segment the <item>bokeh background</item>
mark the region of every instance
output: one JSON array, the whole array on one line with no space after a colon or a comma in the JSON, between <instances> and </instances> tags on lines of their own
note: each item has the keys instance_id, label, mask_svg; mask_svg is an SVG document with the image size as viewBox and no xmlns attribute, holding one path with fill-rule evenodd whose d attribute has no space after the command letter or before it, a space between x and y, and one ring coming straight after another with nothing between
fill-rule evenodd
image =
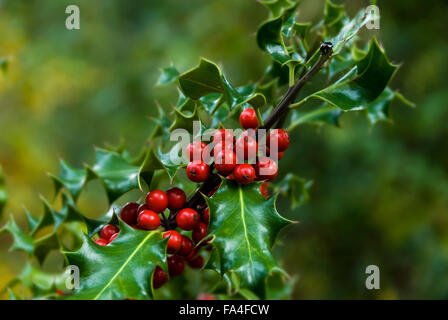
<instances>
[{"instance_id":1,"label":"bokeh background","mask_svg":"<svg viewBox=\"0 0 448 320\"><path fill-rule=\"evenodd\" d=\"M278 208L286 216L301 222L283 233L275 252L289 273L298 277L292 297L297 299L398 298L448 298L448 111L447 42L445 26L448 2L430 0L380 1L381 29L377 35L392 61L404 64L391 84L418 105L414 110L395 104L391 111L394 124L382 123L371 128L363 115L344 114L340 128L323 127L319 130L304 126L294 132L292 146L282 163L282 173L290 171L314 181L310 203L292 211L287 201L281 199ZM10 56L12 60L6 74L0 74L0 162L4 169L9 199L2 225L11 212L21 226L25 225L22 204L33 212L40 212L39 194L51 197L52 183L45 172L58 173L58 156L75 166L93 162L93 145L116 144L124 137L129 149L136 153L152 131L153 125L147 118L156 115L155 100L168 109L177 97L174 87L155 87L160 69L174 62L178 70L185 70L197 64L200 55L220 63L233 84L242 85L261 76L269 59L256 46L254 32L268 12L253 0L182 0L137 1L109 0L105 1L71 0L0 0L0 56ZM9 235L0 235L0 288L19 271L25 260L24 254L7 252L11 242ZM106 203L101 188L93 182L81 197L80 208L93 216L103 213ZM322 17L323 0L303 0L300 6L299 21L317 21ZM81 8L81 30L69 32L65 27L65 7L75 3ZM369 291L364 286L366 265L377 264L381 271L381 289ZM351 0L343 2L352 15L369 1Z\"/></svg>"}]
</instances>

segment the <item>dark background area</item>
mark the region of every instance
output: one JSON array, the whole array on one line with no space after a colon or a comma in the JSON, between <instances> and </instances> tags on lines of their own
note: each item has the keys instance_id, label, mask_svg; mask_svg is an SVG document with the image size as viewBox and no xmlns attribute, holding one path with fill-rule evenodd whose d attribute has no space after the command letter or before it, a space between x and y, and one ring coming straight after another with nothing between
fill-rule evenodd
<instances>
[{"instance_id":1,"label":"dark background area","mask_svg":"<svg viewBox=\"0 0 448 320\"><path fill-rule=\"evenodd\" d=\"M414 109L396 104L390 109L394 124L381 123L372 128L361 114L347 114L342 117L341 127L300 127L292 136L293 144L282 162L282 175L290 171L314 181L309 203L295 210L290 210L288 201L281 198L277 208L284 216L301 222L283 233L274 252L290 274L298 277L293 296L298 299L347 298L448 298L448 124L447 60L448 45L445 28L448 1L379 1L382 28L376 34L394 63L404 63L391 84L418 106ZM157 115L155 99L168 111L178 96L174 87L155 87L159 69L173 63L181 72L195 65L202 56L219 63L233 84L242 85L260 77L270 59L256 47L254 33L268 12L259 3L250 0L78 1L34 1L0 0L0 56L12 57L8 72L0 77L0 162L4 168L10 200L1 224L11 212L21 226L25 224L22 204L34 212L40 212L39 193L48 196L52 194L52 184L45 172L58 173L58 155L76 167L93 161L93 145L103 146L104 142L117 143L123 137L132 152L137 153L154 128L148 117ZM8 235L0 235L0 287L16 274L24 262L24 255L7 252L11 240ZM106 200L99 186L93 181L86 193L81 194L80 207L92 217L105 212ZM324 1L303 0L299 8L299 21L320 21ZM81 30L69 32L65 27L65 7L70 4L78 4L81 11ZM378 265L381 272L381 290L365 290L365 267L372 264ZM348 12L353 15L369 1L345 1Z\"/></svg>"}]
</instances>

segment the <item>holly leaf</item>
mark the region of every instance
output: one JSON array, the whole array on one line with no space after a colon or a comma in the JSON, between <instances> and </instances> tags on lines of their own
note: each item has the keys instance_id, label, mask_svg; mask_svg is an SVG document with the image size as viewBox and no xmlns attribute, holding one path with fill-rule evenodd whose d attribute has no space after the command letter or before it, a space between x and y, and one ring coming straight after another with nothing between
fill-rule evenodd
<instances>
[{"instance_id":1,"label":"holly leaf","mask_svg":"<svg viewBox=\"0 0 448 320\"><path fill-rule=\"evenodd\" d=\"M157 86L169 84L176 82L180 74L177 70L173 65L170 66L161 70L161 73L158 79L156 84Z\"/></svg>"},{"instance_id":2,"label":"holly leaf","mask_svg":"<svg viewBox=\"0 0 448 320\"><path fill-rule=\"evenodd\" d=\"M330 0L326 0L325 3L324 10L324 14L325 18L324 19L324 23L329 26L330 26L340 21L343 16L345 12L345 6L343 5L339 5L335 4Z\"/></svg>"},{"instance_id":3,"label":"holly leaf","mask_svg":"<svg viewBox=\"0 0 448 320\"><path fill-rule=\"evenodd\" d=\"M48 174L54 183L55 197L63 187L64 188L69 191L73 198L77 199L81 191L91 177L87 174L87 170L84 168L82 169L74 168L69 165L62 159L60 159L60 171L59 176Z\"/></svg>"},{"instance_id":4,"label":"holly leaf","mask_svg":"<svg viewBox=\"0 0 448 320\"><path fill-rule=\"evenodd\" d=\"M283 38L283 32L289 34L290 30L293 26L290 21L291 17L294 13L290 14L285 14L274 19L269 20L264 23L258 28L256 38L258 46L269 54L274 61L278 62L281 66L288 64L294 66L305 63L305 59L298 52L290 52L285 46ZM284 24L288 27L284 30Z\"/></svg>"},{"instance_id":5,"label":"holly leaf","mask_svg":"<svg viewBox=\"0 0 448 320\"><path fill-rule=\"evenodd\" d=\"M310 198L309 194L309 190L313 182L297 176L289 172L274 188L275 192L287 197L291 200L291 208L294 209L308 202Z\"/></svg>"},{"instance_id":6,"label":"holly leaf","mask_svg":"<svg viewBox=\"0 0 448 320\"><path fill-rule=\"evenodd\" d=\"M270 12L270 16L272 17L276 17L282 15L284 12L296 7L298 5L299 1L286 0L261 0L260 3L264 5Z\"/></svg>"},{"instance_id":7,"label":"holly leaf","mask_svg":"<svg viewBox=\"0 0 448 320\"><path fill-rule=\"evenodd\" d=\"M416 106L411 102L406 99L398 92L394 91L387 87L376 100L369 104L366 109L367 117L371 125L373 125L380 121L391 122L392 120L389 115L389 109L391 104L395 99L410 107Z\"/></svg>"},{"instance_id":8,"label":"holly leaf","mask_svg":"<svg viewBox=\"0 0 448 320\"><path fill-rule=\"evenodd\" d=\"M12 214L9 220L0 230L0 234L3 233L8 232L12 235L13 239L13 243L10 250L20 250L25 252L31 255L34 249L34 241L32 237L24 232L16 223L14 218Z\"/></svg>"},{"instance_id":9,"label":"holly leaf","mask_svg":"<svg viewBox=\"0 0 448 320\"><path fill-rule=\"evenodd\" d=\"M243 95L228 82L216 64L202 57L198 66L180 75L179 80L180 87L185 96L193 100L197 100L204 96L213 93L219 93L223 95L222 98L227 101L231 110L243 104L247 103L255 107L262 107L267 101L261 93L254 93L250 95Z\"/></svg>"},{"instance_id":10,"label":"holly leaf","mask_svg":"<svg viewBox=\"0 0 448 320\"><path fill-rule=\"evenodd\" d=\"M291 122L287 129L288 132L291 132L299 126L303 124L311 124L319 127L325 124L329 124L338 127L340 126L339 119L344 111L340 109L332 107L325 106L310 112L301 112L294 110L291 117Z\"/></svg>"},{"instance_id":11,"label":"holly leaf","mask_svg":"<svg viewBox=\"0 0 448 320\"><path fill-rule=\"evenodd\" d=\"M302 101L306 101L310 97L318 98L323 100L328 103L346 111L365 109L368 103L372 102L381 94L388 84L399 66L390 63L384 52L380 47L376 39L373 39L370 44L368 52L365 57L358 62L357 65L338 81L328 87L309 96Z\"/></svg>"},{"instance_id":12,"label":"holly leaf","mask_svg":"<svg viewBox=\"0 0 448 320\"><path fill-rule=\"evenodd\" d=\"M78 266L80 270L80 288L74 292L70 299L96 300L115 299L149 299L153 298L152 285L152 274L158 264L166 270L166 244L168 239L163 239L161 232L153 231L149 232L134 229L120 220L120 231L117 238L107 246L96 245L93 240L86 235L82 246L77 252L65 252L69 264Z\"/></svg>"},{"instance_id":13,"label":"holly leaf","mask_svg":"<svg viewBox=\"0 0 448 320\"><path fill-rule=\"evenodd\" d=\"M217 193L211 198L206 198L210 211L210 218L209 233L214 237L213 244L217 251L217 257L212 255L210 259L216 259L217 271L222 275L231 270L241 277L241 287L251 289L260 297L264 297L265 279L272 271L279 268L274 257L272 256L271 249L280 230L292 222L280 216L275 208L275 196L265 199L260 192L260 183L253 183L246 185L242 185L235 182L223 179L222 184ZM213 261L208 264L213 266Z\"/></svg>"}]
</instances>

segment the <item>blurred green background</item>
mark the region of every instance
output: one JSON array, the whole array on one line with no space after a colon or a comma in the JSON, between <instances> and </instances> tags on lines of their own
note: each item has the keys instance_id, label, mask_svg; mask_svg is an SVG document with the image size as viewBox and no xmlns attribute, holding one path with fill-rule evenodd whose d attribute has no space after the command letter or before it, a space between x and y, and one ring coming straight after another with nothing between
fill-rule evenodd
<instances>
[{"instance_id":1,"label":"blurred green background","mask_svg":"<svg viewBox=\"0 0 448 320\"><path fill-rule=\"evenodd\" d=\"M314 181L309 204L292 211L283 198L277 206L283 215L302 222L285 230L275 251L289 273L299 277L292 296L297 299L346 298L448 298L448 110L447 43L445 25L448 1L403 1L377 1L381 11L381 30L376 34L394 63L404 63L391 84L418 105L414 110L395 104L391 111L395 124L381 123L371 129L364 116L346 113L342 119L342 129L302 127L293 133L293 146L282 161L282 174L291 171ZM178 97L174 87L155 87L159 69L173 62L179 70L185 70L197 64L200 55L220 63L233 84L242 85L261 76L269 59L256 46L254 32L268 12L253 0L164 0L154 1L0 0L0 56L12 57L8 72L0 77L0 162L4 169L9 200L1 225L12 212L21 226L25 226L22 204L33 212L40 212L39 194L51 197L52 183L45 172L58 173L58 155L76 167L93 161L93 145L116 144L123 137L129 149L136 153L154 128L147 116L156 116L155 99L168 110ZM25 260L24 254L7 252L12 240L9 235L0 235L0 288L19 271ZM100 187L93 182L79 200L81 209L94 216L105 212L106 201ZM299 8L299 21L320 21L323 10L323 0L303 0ZM65 7L70 4L78 4L81 11L81 30L72 32L65 28ZM378 265L381 272L381 289L369 291L364 286L366 265ZM351 0L343 2L352 15L369 1Z\"/></svg>"}]
</instances>

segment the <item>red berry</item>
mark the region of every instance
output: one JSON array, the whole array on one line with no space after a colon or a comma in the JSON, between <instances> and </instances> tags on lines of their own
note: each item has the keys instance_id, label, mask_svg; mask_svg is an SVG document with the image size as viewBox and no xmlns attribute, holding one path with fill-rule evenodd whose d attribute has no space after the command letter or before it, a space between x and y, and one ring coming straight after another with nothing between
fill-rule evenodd
<instances>
[{"instance_id":1,"label":"red berry","mask_svg":"<svg viewBox=\"0 0 448 320\"><path fill-rule=\"evenodd\" d=\"M106 246L108 243L108 241L102 238L98 238L100 239L96 239L95 242L97 244L101 246Z\"/></svg>"},{"instance_id":2,"label":"red berry","mask_svg":"<svg viewBox=\"0 0 448 320\"><path fill-rule=\"evenodd\" d=\"M192 236L193 241L197 244L198 243L207 236L207 224L201 222L193 229Z\"/></svg>"},{"instance_id":3,"label":"red berry","mask_svg":"<svg viewBox=\"0 0 448 320\"><path fill-rule=\"evenodd\" d=\"M183 273L185 265L183 260L182 257L175 255L168 257L167 260L168 268L170 276L177 276Z\"/></svg>"},{"instance_id":4,"label":"red berry","mask_svg":"<svg viewBox=\"0 0 448 320\"><path fill-rule=\"evenodd\" d=\"M56 289L56 292L58 296L64 296L65 295L64 292L59 289Z\"/></svg>"},{"instance_id":5,"label":"red berry","mask_svg":"<svg viewBox=\"0 0 448 320\"><path fill-rule=\"evenodd\" d=\"M258 151L258 145L256 141L249 131L245 131L241 136L241 137L237 139L235 146L235 148L236 154L239 160L247 160L256 156Z\"/></svg>"},{"instance_id":6,"label":"red berry","mask_svg":"<svg viewBox=\"0 0 448 320\"><path fill-rule=\"evenodd\" d=\"M153 277L153 285L154 289L157 289L161 287L166 281L168 277L168 276L158 265L155 269Z\"/></svg>"},{"instance_id":7,"label":"red berry","mask_svg":"<svg viewBox=\"0 0 448 320\"><path fill-rule=\"evenodd\" d=\"M143 210L139 215L137 220L137 224L141 229L148 230L153 230L158 228L160 224L160 219L157 213L151 210Z\"/></svg>"},{"instance_id":8,"label":"red berry","mask_svg":"<svg viewBox=\"0 0 448 320\"><path fill-rule=\"evenodd\" d=\"M129 225L135 224L137 219L137 210L139 206L137 203L133 202L129 202L123 206L120 212L120 216L123 221Z\"/></svg>"},{"instance_id":9,"label":"red berry","mask_svg":"<svg viewBox=\"0 0 448 320\"><path fill-rule=\"evenodd\" d=\"M234 146L233 142L225 143L221 143L221 142L214 145L212 155L214 155L216 156L223 151L228 150L234 151L233 150Z\"/></svg>"},{"instance_id":10,"label":"red berry","mask_svg":"<svg viewBox=\"0 0 448 320\"><path fill-rule=\"evenodd\" d=\"M278 148L278 152L283 152L287 150L290 144L289 136L287 132L285 130L281 129L273 129L268 135L266 139L266 146L271 149L271 144L277 143Z\"/></svg>"},{"instance_id":11,"label":"red berry","mask_svg":"<svg viewBox=\"0 0 448 320\"><path fill-rule=\"evenodd\" d=\"M233 173L237 181L243 184L247 184L255 180L256 174L255 175L255 170L252 165L248 164L238 164L235 169Z\"/></svg>"},{"instance_id":12,"label":"red berry","mask_svg":"<svg viewBox=\"0 0 448 320\"><path fill-rule=\"evenodd\" d=\"M241 125L244 129L256 129L258 126L258 121L256 115L255 110L251 108L249 108L241 112L239 120Z\"/></svg>"},{"instance_id":13,"label":"red berry","mask_svg":"<svg viewBox=\"0 0 448 320\"><path fill-rule=\"evenodd\" d=\"M187 231L192 230L196 227L200 220L200 217L198 213L194 210L190 208L186 208L184 209L183 209L177 214L176 219L177 224L180 229L185 230Z\"/></svg>"},{"instance_id":14,"label":"red berry","mask_svg":"<svg viewBox=\"0 0 448 320\"><path fill-rule=\"evenodd\" d=\"M216 299L213 294L207 293L201 293L197 298L197 300L216 300Z\"/></svg>"},{"instance_id":15,"label":"red berry","mask_svg":"<svg viewBox=\"0 0 448 320\"><path fill-rule=\"evenodd\" d=\"M215 158L215 166L218 172L223 175L227 175L231 173L235 167L237 163L237 158L235 153L231 150L224 150L219 153Z\"/></svg>"},{"instance_id":16,"label":"red berry","mask_svg":"<svg viewBox=\"0 0 448 320\"><path fill-rule=\"evenodd\" d=\"M203 256L199 255L190 261L188 261L188 265L192 268L199 269L203 267L204 261Z\"/></svg>"},{"instance_id":17,"label":"red berry","mask_svg":"<svg viewBox=\"0 0 448 320\"><path fill-rule=\"evenodd\" d=\"M263 182L260 186L260 190L261 194L265 197L269 197L268 189L268 185L269 183L270 182L267 181Z\"/></svg>"},{"instance_id":18,"label":"red berry","mask_svg":"<svg viewBox=\"0 0 448 320\"><path fill-rule=\"evenodd\" d=\"M277 154L272 153L270 152L270 148L268 147L266 147L266 155L272 159L275 160L281 160L284 156L284 152L277 152Z\"/></svg>"},{"instance_id":19,"label":"red berry","mask_svg":"<svg viewBox=\"0 0 448 320\"><path fill-rule=\"evenodd\" d=\"M278 172L278 166L276 162L270 158L265 157L261 157L257 162L256 167L256 174L258 178L265 180L272 180L277 176Z\"/></svg>"},{"instance_id":20,"label":"red berry","mask_svg":"<svg viewBox=\"0 0 448 320\"><path fill-rule=\"evenodd\" d=\"M171 231L168 231L163 234L163 238L169 237L168 243L167 246L167 252L171 254L176 253L181 248L182 242L182 237L180 233L174 230L169 230Z\"/></svg>"},{"instance_id":21,"label":"red berry","mask_svg":"<svg viewBox=\"0 0 448 320\"><path fill-rule=\"evenodd\" d=\"M220 129L216 131L213 137L213 142L216 146L216 144L225 142L225 144L232 144L234 140L234 136L232 131L230 130L224 129Z\"/></svg>"},{"instance_id":22,"label":"red berry","mask_svg":"<svg viewBox=\"0 0 448 320\"><path fill-rule=\"evenodd\" d=\"M100 237L106 240L106 241L110 241L111 236L114 234L119 232L119 228L114 225L110 224L106 224L101 230L100 235Z\"/></svg>"},{"instance_id":23,"label":"red berry","mask_svg":"<svg viewBox=\"0 0 448 320\"><path fill-rule=\"evenodd\" d=\"M190 162L188 165L186 170L188 178L192 181L198 183L206 181L210 174L210 168L208 164L202 161L198 162Z\"/></svg>"},{"instance_id":24,"label":"red berry","mask_svg":"<svg viewBox=\"0 0 448 320\"><path fill-rule=\"evenodd\" d=\"M169 189L166 193L166 194L168 198L168 207L173 210L177 210L182 208L184 205L186 201L186 196L185 192L181 189L177 187Z\"/></svg>"},{"instance_id":25,"label":"red berry","mask_svg":"<svg viewBox=\"0 0 448 320\"><path fill-rule=\"evenodd\" d=\"M207 224L208 226L209 222L209 208L207 207L203 212L203 216L202 218L203 222Z\"/></svg>"},{"instance_id":26,"label":"red berry","mask_svg":"<svg viewBox=\"0 0 448 320\"><path fill-rule=\"evenodd\" d=\"M116 237L117 239L118 233L113 234L110 238L109 241L109 243L110 243L115 240Z\"/></svg>"},{"instance_id":27,"label":"red berry","mask_svg":"<svg viewBox=\"0 0 448 320\"><path fill-rule=\"evenodd\" d=\"M168 206L168 198L164 191L158 190L154 190L150 192L149 192L146 197L146 205L149 209L159 213L163 212Z\"/></svg>"},{"instance_id":28,"label":"red berry","mask_svg":"<svg viewBox=\"0 0 448 320\"><path fill-rule=\"evenodd\" d=\"M199 141L195 141L195 142L189 144L186 149L186 153L188 157L189 161L198 161L203 160L203 150L207 148L207 144L204 142Z\"/></svg>"},{"instance_id":29,"label":"red berry","mask_svg":"<svg viewBox=\"0 0 448 320\"><path fill-rule=\"evenodd\" d=\"M141 204L138 208L137 211L137 215L141 212L145 210L149 210L149 209L146 205L146 203L143 203L145 204Z\"/></svg>"},{"instance_id":30,"label":"red berry","mask_svg":"<svg viewBox=\"0 0 448 320\"><path fill-rule=\"evenodd\" d=\"M191 240L186 236L182 235L181 237L182 237L181 247L178 253L180 255L184 257L186 257L193 251L194 247L194 246Z\"/></svg>"}]
</instances>

